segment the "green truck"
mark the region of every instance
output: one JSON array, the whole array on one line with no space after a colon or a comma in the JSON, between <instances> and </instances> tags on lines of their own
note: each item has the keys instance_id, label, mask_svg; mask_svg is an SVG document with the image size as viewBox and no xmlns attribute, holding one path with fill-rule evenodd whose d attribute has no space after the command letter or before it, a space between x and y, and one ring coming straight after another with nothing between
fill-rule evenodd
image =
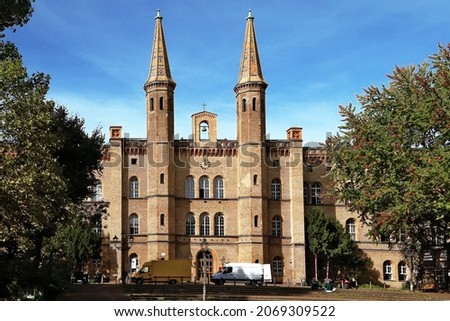
<instances>
[{"instance_id":1,"label":"green truck","mask_svg":"<svg viewBox=\"0 0 450 321\"><path fill-rule=\"evenodd\" d=\"M171 284L191 282L192 276L192 261L187 259L178 259L174 260L156 260L145 262L140 270L134 273L131 277L131 283L142 284L145 282L156 283L167 283Z\"/></svg>"}]
</instances>

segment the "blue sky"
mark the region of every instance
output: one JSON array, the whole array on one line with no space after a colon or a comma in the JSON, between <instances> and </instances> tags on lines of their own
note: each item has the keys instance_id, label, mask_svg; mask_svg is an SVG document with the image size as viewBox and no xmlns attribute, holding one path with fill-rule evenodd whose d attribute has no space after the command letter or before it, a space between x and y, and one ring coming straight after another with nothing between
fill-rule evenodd
<instances>
[{"instance_id":1,"label":"blue sky","mask_svg":"<svg viewBox=\"0 0 450 321\"><path fill-rule=\"evenodd\" d=\"M161 10L172 75L177 84L175 95L175 132L186 139L191 133L191 115L203 109L202 104L207 103L206 109L218 115L218 138L236 139L236 119L234 87L236 83L248 9L252 9L264 78L269 84L266 94L267 116L267 131L272 139L286 139L286 129L292 126L303 127L305 143L325 140L327 132L335 133L341 123L337 106L356 102L355 96L371 85L381 86L388 83L387 75L398 65L417 65L438 51L438 43L447 44L450 40L450 1L446 0L263 0L76 0L36 0L34 13L29 23L15 32L7 32L6 38L17 44L29 73L39 71L52 75L51 87L48 97L67 107L73 113L85 119L87 132L100 125L107 136L109 125L123 125L123 131L133 137L146 137L144 82L148 74L156 9Z\"/></svg>"}]
</instances>

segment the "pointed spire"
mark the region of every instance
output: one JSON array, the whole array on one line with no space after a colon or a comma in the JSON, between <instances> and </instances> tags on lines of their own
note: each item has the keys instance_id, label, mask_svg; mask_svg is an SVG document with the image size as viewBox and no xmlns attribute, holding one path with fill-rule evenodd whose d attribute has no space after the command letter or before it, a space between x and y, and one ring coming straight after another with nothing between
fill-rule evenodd
<instances>
[{"instance_id":1,"label":"pointed spire","mask_svg":"<svg viewBox=\"0 0 450 321\"><path fill-rule=\"evenodd\" d=\"M146 84L157 81L165 81L175 83L171 77L171 75L168 57L163 30L162 23L163 18L160 13L160 11L158 8L157 13L155 20L155 27L153 43L152 55L150 65L150 69L148 78Z\"/></svg>"},{"instance_id":2,"label":"pointed spire","mask_svg":"<svg viewBox=\"0 0 450 321\"><path fill-rule=\"evenodd\" d=\"M256 37L253 22L254 18L250 9L246 21L247 21L243 46L240 67L238 78L238 85L249 82L260 82L265 83L262 72L257 46Z\"/></svg>"}]
</instances>

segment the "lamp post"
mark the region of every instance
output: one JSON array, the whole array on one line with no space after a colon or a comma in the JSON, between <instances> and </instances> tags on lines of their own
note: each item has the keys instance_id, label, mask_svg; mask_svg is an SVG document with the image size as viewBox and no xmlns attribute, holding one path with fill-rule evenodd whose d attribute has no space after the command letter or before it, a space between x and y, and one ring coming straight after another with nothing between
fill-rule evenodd
<instances>
[{"instance_id":1,"label":"lamp post","mask_svg":"<svg viewBox=\"0 0 450 321\"><path fill-rule=\"evenodd\" d=\"M120 252L120 264L120 268L118 269L120 273L122 281L122 284L126 284L126 279L127 273L125 269L125 252L129 250L131 247L134 241L134 237L130 234L122 233L121 235L121 239L119 239L116 234L110 242L114 248Z\"/></svg>"},{"instance_id":2,"label":"lamp post","mask_svg":"<svg viewBox=\"0 0 450 321\"><path fill-rule=\"evenodd\" d=\"M202 297L203 301L206 301L206 279L207 275L206 258L206 254L208 250L208 244L205 238L204 237L201 243L202 259L202 266L203 286L203 295Z\"/></svg>"}]
</instances>

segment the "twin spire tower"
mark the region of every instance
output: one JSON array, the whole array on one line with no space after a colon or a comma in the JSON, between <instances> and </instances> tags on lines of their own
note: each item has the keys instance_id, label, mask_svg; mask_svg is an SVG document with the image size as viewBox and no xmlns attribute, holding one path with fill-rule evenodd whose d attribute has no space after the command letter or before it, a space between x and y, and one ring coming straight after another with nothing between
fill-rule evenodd
<instances>
[{"instance_id":1,"label":"twin spire tower","mask_svg":"<svg viewBox=\"0 0 450 321\"><path fill-rule=\"evenodd\" d=\"M252 13L249 9L244 39L237 84L234 88L236 95L237 119L237 139L240 143L259 142L264 141L266 133L265 122L265 90L268 86L263 77L258 51ZM158 10L155 19L155 27L149 74L144 86L146 94L147 114L147 138L149 142L170 141L174 139L174 91L176 84L171 75L167 49L165 41L162 22L163 18Z\"/></svg>"}]
</instances>

